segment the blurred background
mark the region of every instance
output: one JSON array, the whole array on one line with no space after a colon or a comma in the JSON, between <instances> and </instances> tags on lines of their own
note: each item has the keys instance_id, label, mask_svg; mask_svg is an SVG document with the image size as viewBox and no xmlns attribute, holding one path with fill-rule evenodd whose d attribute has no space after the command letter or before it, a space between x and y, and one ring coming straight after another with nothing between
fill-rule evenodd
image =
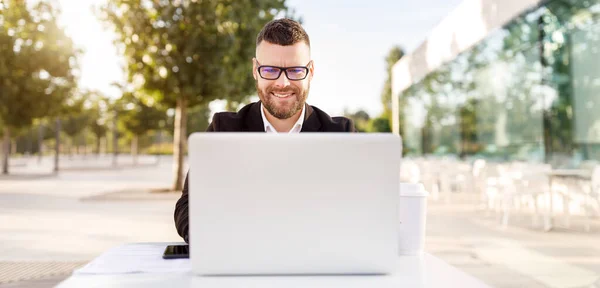
<instances>
[{"instance_id":1,"label":"blurred background","mask_svg":"<svg viewBox=\"0 0 600 288\"><path fill-rule=\"evenodd\" d=\"M351 117L360 132L400 133L403 141L402 181L421 183L430 191L426 250L494 287L600 287L600 0L474 0L374 1L341 4L335 1L297 0L226 1L216 0L0 0L0 287L53 287L76 269L108 249L126 242L181 241L174 228L173 212L186 170L187 136L206 129L214 112L233 111L257 99L251 71L257 33L269 20L286 17L301 21L311 39L315 71L308 102L331 114Z\"/></svg>"}]
</instances>

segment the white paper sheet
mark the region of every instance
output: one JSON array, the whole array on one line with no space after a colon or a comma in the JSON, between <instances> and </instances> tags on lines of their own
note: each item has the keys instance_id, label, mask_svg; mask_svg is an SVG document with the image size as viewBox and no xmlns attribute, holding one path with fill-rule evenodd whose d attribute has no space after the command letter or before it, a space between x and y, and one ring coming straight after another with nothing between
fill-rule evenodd
<instances>
[{"instance_id":1,"label":"white paper sheet","mask_svg":"<svg viewBox=\"0 0 600 288\"><path fill-rule=\"evenodd\" d=\"M136 243L134 244L127 244L116 247L104 253L73 273L74 275L91 274L99 275L106 274L150 273L166 273L181 272L183 273L191 271L191 267L189 259L172 259L166 260L162 258L163 252L168 245L180 245L185 243Z\"/></svg>"}]
</instances>

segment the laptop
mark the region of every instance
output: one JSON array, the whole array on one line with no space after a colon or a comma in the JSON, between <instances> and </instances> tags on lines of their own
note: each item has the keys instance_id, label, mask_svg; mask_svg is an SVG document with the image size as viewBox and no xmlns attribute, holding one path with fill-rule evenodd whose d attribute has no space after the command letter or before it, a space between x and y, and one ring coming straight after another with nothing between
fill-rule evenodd
<instances>
[{"instance_id":1,"label":"laptop","mask_svg":"<svg viewBox=\"0 0 600 288\"><path fill-rule=\"evenodd\" d=\"M385 274L392 273L397 263L398 247L398 205L400 178L401 142L399 136L391 134L330 133L270 134L262 133L193 133L189 139L189 203L190 259L193 273L199 275L270 275Z\"/></svg>"}]
</instances>

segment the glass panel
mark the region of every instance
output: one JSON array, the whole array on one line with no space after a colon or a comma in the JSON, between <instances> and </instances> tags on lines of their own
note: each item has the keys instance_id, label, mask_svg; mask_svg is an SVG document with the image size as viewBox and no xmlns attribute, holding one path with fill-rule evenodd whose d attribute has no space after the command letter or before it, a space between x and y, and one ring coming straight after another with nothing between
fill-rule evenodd
<instances>
[{"instance_id":1,"label":"glass panel","mask_svg":"<svg viewBox=\"0 0 600 288\"><path fill-rule=\"evenodd\" d=\"M596 23L595 24L581 29L577 28L571 32L571 42L573 54L571 68L573 83L573 93L574 99L573 108L575 116L574 134L575 138L574 141L582 147L583 158L587 159L591 158L600 159L600 62L600 24Z\"/></svg>"},{"instance_id":2,"label":"glass panel","mask_svg":"<svg viewBox=\"0 0 600 288\"><path fill-rule=\"evenodd\" d=\"M581 161L592 159L600 160L600 139L594 131L594 125L600 121L597 111L600 106L600 100L598 96L600 89L598 85L600 74L598 52L600 41L598 36L600 31L599 24L600 1L579 1L553 1L547 6L548 10L544 18L544 36L545 58L548 64L549 73L547 79L558 95L549 112L548 129L549 138L546 146L551 149L551 163L556 166L572 167L580 165Z\"/></svg>"},{"instance_id":3,"label":"glass panel","mask_svg":"<svg viewBox=\"0 0 600 288\"><path fill-rule=\"evenodd\" d=\"M404 111L402 132L406 154L473 156L509 160L545 161L556 166L576 166L581 160L592 159L600 160L600 112L600 63L600 0L571 0L567 1L553 1L513 19L509 24L491 34L483 41L445 65L402 93L400 102Z\"/></svg>"}]
</instances>

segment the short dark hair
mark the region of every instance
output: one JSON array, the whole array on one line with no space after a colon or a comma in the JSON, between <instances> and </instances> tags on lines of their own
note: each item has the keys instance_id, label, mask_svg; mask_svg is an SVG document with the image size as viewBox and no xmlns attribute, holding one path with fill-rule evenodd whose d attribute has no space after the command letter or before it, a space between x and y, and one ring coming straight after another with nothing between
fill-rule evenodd
<instances>
[{"instance_id":1,"label":"short dark hair","mask_svg":"<svg viewBox=\"0 0 600 288\"><path fill-rule=\"evenodd\" d=\"M302 24L290 19L285 18L273 20L267 23L260 32L257 37L256 43L257 47L263 40L273 44L284 46L293 45L302 41L304 41L310 48L310 41L308 35L301 25Z\"/></svg>"}]
</instances>

